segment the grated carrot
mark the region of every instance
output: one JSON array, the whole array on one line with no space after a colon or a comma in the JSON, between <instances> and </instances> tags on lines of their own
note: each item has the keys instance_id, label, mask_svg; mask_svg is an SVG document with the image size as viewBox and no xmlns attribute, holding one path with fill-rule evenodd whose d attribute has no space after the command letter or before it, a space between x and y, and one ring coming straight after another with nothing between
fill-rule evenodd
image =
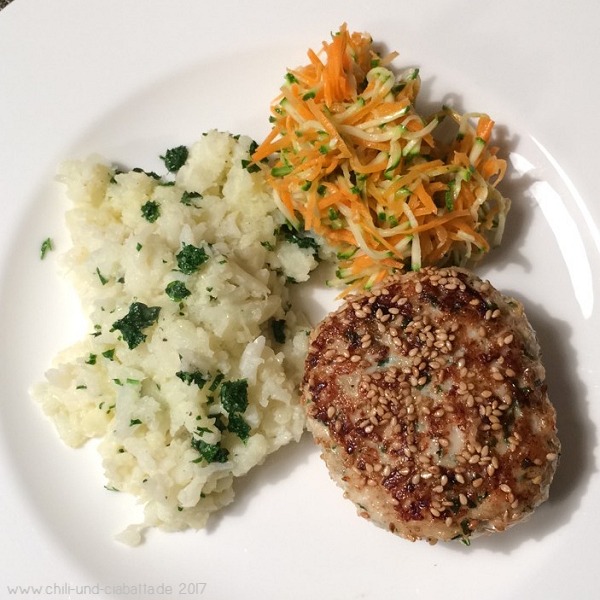
<instances>
[{"instance_id":1,"label":"grated carrot","mask_svg":"<svg viewBox=\"0 0 600 600\"><path fill-rule=\"evenodd\" d=\"M338 278L348 292L369 287L394 270L437 264L461 264L479 257L500 240L510 202L494 189L506 172L506 162L497 157L497 149L489 145L495 122L485 113L460 114L447 107L424 119L414 107L420 86L418 69L407 69L397 77L388 66L397 53L382 57L375 51L370 35L350 32L344 24L318 52L308 50L308 64L288 71L280 94L271 105L272 129L253 154L253 160L264 170L286 215L295 225L313 231L339 252ZM449 117L458 127L454 140L443 144L434 137L439 123Z\"/></svg>"}]
</instances>

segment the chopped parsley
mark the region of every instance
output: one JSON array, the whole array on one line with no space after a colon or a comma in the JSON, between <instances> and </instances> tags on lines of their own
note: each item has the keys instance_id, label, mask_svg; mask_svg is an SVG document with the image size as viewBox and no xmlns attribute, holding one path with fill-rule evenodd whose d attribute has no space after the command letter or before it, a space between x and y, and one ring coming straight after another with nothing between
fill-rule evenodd
<instances>
[{"instance_id":1,"label":"chopped parsley","mask_svg":"<svg viewBox=\"0 0 600 600\"><path fill-rule=\"evenodd\" d=\"M214 416L214 425L217 430L221 432L225 431L227 428L227 424L225 423L223 415L219 414L218 414Z\"/></svg>"},{"instance_id":2,"label":"chopped parsley","mask_svg":"<svg viewBox=\"0 0 600 600\"><path fill-rule=\"evenodd\" d=\"M90 353L88 357L85 362L85 363L90 365L94 365L96 364L97 356L96 354Z\"/></svg>"},{"instance_id":3,"label":"chopped parsley","mask_svg":"<svg viewBox=\"0 0 600 600\"><path fill-rule=\"evenodd\" d=\"M251 428L247 421L242 416L248 405L247 380L243 379L232 381L223 381L223 375L219 372L209 388L212 392L220 385L219 395L222 407L229 413L226 417L221 414L214 415L214 427L221 432L227 431L237 435L245 444L250 436ZM228 459L229 451L218 443L210 444L201 439L204 433L211 432L207 427L198 427L195 433L197 437L192 437L191 444L200 454L202 458L193 462L198 462L203 459L207 462L224 462ZM176 375L188 383L195 382L201 387L208 381L199 372L189 373L181 372ZM201 378L200 382L194 380L197 376Z\"/></svg>"},{"instance_id":4,"label":"chopped parsley","mask_svg":"<svg viewBox=\"0 0 600 600\"><path fill-rule=\"evenodd\" d=\"M201 436L205 433L210 433L211 429L206 427L200 426L198 426L195 431L199 436ZM198 415L195 420L201 420L202 417Z\"/></svg>"},{"instance_id":5,"label":"chopped parsley","mask_svg":"<svg viewBox=\"0 0 600 600\"><path fill-rule=\"evenodd\" d=\"M271 322L271 327L275 341L280 344L284 344L286 340L285 329L285 319L273 319Z\"/></svg>"},{"instance_id":6,"label":"chopped parsley","mask_svg":"<svg viewBox=\"0 0 600 600\"><path fill-rule=\"evenodd\" d=\"M227 449L222 447L218 444L211 444L197 438L192 437L191 446L198 451L202 458L192 462L198 462L203 459L208 463L218 462L219 463L223 463L227 461L229 453Z\"/></svg>"},{"instance_id":7,"label":"chopped parsley","mask_svg":"<svg viewBox=\"0 0 600 600\"><path fill-rule=\"evenodd\" d=\"M251 160L243 159L241 161L242 168L246 169L249 173L252 173L260 171L260 166L256 163Z\"/></svg>"},{"instance_id":8,"label":"chopped parsley","mask_svg":"<svg viewBox=\"0 0 600 600\"><path fill-rule=\"evenodd\" d=\"M159 203L155 201L149 200L145 204L141 206L141 214L148 222L153 223L157 220L160 215L160 207Z\"/></svg>"},{"instance_id":9,"label":"chopped parsley","mask_svg":"<svg viewBox=\"0 0 600 600\"><path fill-rule=\"evenodd\" d=\"M146 171L141 168L137 167L132 169L132 172L139 173L141 173L149 177L158 181L160 181L160 177L156 172L152 171Z\"/></svg>"},{"instance_id":10,"label":"chopped parsley","mask_svg":"<svg viewBox=\"0 0 600 600\"><path fill-rule=\"evenodd\" d=\"M165 155L160 157L163 161L169 172L177 172L185 163L189 154L187 147L183 145L169 149L165 153Z\"/></svg>"},{"instance_id":11,"label":"chopped parsley","mask_svg":"<svg viewBox=\"0 0 600 600\"><path fill-rule=\"evenodd\" d=\"M313 253L317 255L319 248L318 242L311 236L302 234L289 225L285 224L279 228L278 233L282 235L287 242L295 244L304 249L312 249Z\"/></svg>"},{"instance_id":12,"label":"chopped parsley","mask_svg":"<svg viewBox=\"0 0 600 600\"><path fill-rule=\"evenodd\" d=\"M180 271L185 274L191 274L198 270L199 267L207 261L209 257L204 248L184 243L182 249L176 256L177 264Z\"/></svg>"},{"instance_id":13,"label":"chopped parsley","mask_svg":"<svg viewBox=\"0 0 600 600\"><path fill-rule=\"evenodd\" d=\"M141 424L143 422L139 419L131 419L130 422L130 426L133 426Z\"/></svg>"},{"instance_id":14,"label":"chopped parsley","mask_svg":"<svg viewBox=\"0 0 600 600\"><path fill-rule=\"evenodd\" d=\"M149 307L145 304L140 302L133 302L130 306L128 314L124 317L114 322L110 331L118 330L121 332L123 339L127 344L131 350L136 347L145 340L147 336L141 331L151 326L157 321L160 311L160 307Z\"/></svg>"},{"instance_id":15,"label":"chopped parsley","mask_svg":"<svg viewBox=\"0 0 600 600\"><path fill-rule=\"evenodd\" d=\"M222 407L228 412L227 425L227 430L235 434L245 443L248 439L250 435L250 426L244 419L242 415L248 407L248 384L246 379L242 379L231 381L224 381L221 385L219 392ZM216 378L210 389L216 388L215 384ZM220 429L218 419L214 424Z\"/></svg>"},{"instance_id":16,"label":"chopped parsley","mask_svg":"<svg viewBox=\"0 0 600 600\"><path fill-rule=\"evenodd\" d=\"M188 385L195 384L201 389L204 387L208 380L200 371L192 371L194 372L186 371L180 371L175 374L179 379Z\"/></svg>"},{"instance_id":17,"label":"chopped parsley","mask_svg":"<svg viewBox=\"0 0 600 600\"><path fill-rule=\"evenodd\" d=\"M171 282L166 286L165 291L168 296L172 300L176 302L180 302L191 294L190 290L188 289L182 281L176 280Z\"/></svg>"},{"instance_id":18,"label":"chopped parsley","mask_svg":"<svg viewBox=\"0 0 600 600\"><path fill-rule=\"evenodd\" d=\"M102 285L104 285L108 282L108 278L105 277L100 271L98 267L96 269L96 273Z\"/></svg>"},{"instance_id":19,"label":"chopped parsley","mask_svg":"<svg viewBox=\"0 0 600 600\"><path fill-rule=\"evenodd\" d=\"M223 408L230 414L237 412L242 413L245 411L248 405L248 395L247 393L248 383L246 379L241 379L239 380L223 382L220 389L220 397Z\"/></svg>"},{"instance_id":20,"label":"chopped parsley","mask_svg":"<svg viewBox=\"0 0 600 600\"><path fill-rule=\"evenodd\" d=\"M114 356L115 350L114 348L102 352L102 356L106 358L111 361L114 360Z\"/></svg>"},{"instance_id":21,"label":"chopped parsley","mask_svg":"<svg viewBox=\"0 0 600 600\"><path fill-rule=\"evenodd\" d=\"M124 173L124 171L120 169L116 168L113 173L110 180L110 183L113 184L117 183L116 176Z\"/></svg>"},{"instance_id":22,"label":"chopped parsley","mask_svg":"<svg viewBox=\"0 0 600 600\"><path fill-rule=\"evenodd\" d=\"M250 435L250 426L244 419L240 413L234 413L229 416L227 430L235 434L245 443L248 439Z\"/></svg>"},{"instance_id":23,"label":"chopped parsley","mask_svg":"<svg viewBox=\"0 0 600 600\"><path fill-rule=\"evenodd\" d=\"M224 374L222 373L218 373L215 377L209 388L209 391L215 391L224 379Z\"/></svg>"},{"instance_id":24,"label":"chopped parsley","mask_svg":"<svg viewBox=\"0 0 600 600\"><path fill-rule=\"evenodd\" d=\"M202 199L203 197L200 193L196 192L192 192L184 191L181 198L180 202L185 205L190 206L197 206L191 201L194 199Z\"/></svg>"},{"instance_id":25,"label":"chopped parsley","mask_svg":"<svg viewBox=\"0 0 600 600\"><path fill-rule=\"evenodd\" d=\"M42 242L40 250L40 258L43 260L46 256L48 252L53 250L54 249L54 245L52 239L48 237Z\"/></svg>"}]
</instances>

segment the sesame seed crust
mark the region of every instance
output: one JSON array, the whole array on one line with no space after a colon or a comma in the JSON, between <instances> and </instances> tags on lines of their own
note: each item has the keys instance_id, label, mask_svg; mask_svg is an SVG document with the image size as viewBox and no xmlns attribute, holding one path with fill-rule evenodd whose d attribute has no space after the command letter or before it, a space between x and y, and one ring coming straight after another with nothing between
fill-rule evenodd
<instances>
[{"instance_id":1,"label":"sesame seed crust","mask_svg":"<svg viewBox=\"0 0 600 600\"><path fill-rule=\"evenodd\" d=\"M455 268L427 268L394 276L369 292L351 298L321 322L312 335L305 366L302 400L307 412L309 428L320 445L331 476L359 508L359 514L409 540L426 539L430 541L470 538L485 532L501 531L522 520L547 498L560 453L554 408L548 399L539 345L520 302L507 297L466 269Z\"/></svg>"}]
</instances>

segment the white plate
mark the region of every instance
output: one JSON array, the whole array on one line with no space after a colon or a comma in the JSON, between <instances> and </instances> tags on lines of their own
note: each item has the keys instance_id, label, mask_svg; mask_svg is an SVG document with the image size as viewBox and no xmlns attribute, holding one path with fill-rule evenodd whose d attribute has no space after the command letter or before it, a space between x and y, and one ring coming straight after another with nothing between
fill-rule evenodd
<instances>
[{"instance_id":1,"label":"white plate","mask_svg":"<svg viewBox=\"0 0 600 600\"><path fill-rule=\"evenodd\" d=\"M368 10L364 2L307 0L297 5L272 1L203 3L195 0L138 2L122 0L17 0L0 13L0 286L1 376L0 469L1 493L0 598L9 597L9 586L41 586L47 597L114 598L344 598L535 598L594 597L597 586L595 534L600 530L597 424L600 419L600 369L598 360L600 243L597 168L599 74L597 67L600 6L590 2L565 12L563 2L506 0L502 3L381 0ZM550 392L558 410L563 456L548 502L526 523L502 535L475 541L471 547L406 542L362 521L330 480L309 437L278 452L237 485L237 501L213 520L206 531L177 534L152 532L143 546L132 550L113 541L112 536L140 512L129 498L103 490L102 468L92 447L79 452L66 449L26 392L30 384L41 377L54 352L77 337L81 321L76 298L56 273L57 251L39 261L39 246L44 237L54 237L59 251L67 243L62 220L65 204L52 180L55 167L62 159L98 153L110 160L152 168L165 148L194 141L205 129L216 128L262 137L268 129L267 109L280 84L285 67L303 63L307 48L315 47L344 21L401 53L397 65L419 65L423 79L422 106L451 102L460 109L488 111L498 123L502 151L509 156L512 171L502 190L514 200L505 243L478 271L524 302L544 348ZM313 315L320 315L327 306L316 303Z\"/></svg>"}]
</instances>

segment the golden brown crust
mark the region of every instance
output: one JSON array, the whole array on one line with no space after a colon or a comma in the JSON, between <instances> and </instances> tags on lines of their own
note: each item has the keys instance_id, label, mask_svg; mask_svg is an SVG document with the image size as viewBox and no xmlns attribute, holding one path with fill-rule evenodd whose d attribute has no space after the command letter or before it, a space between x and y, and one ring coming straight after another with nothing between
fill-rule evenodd
<instances>
[{"instance_id":1,"label":"golden brown crust","mask_svg":"<svg viewBox=\"0 0 600 600\"><path fill-rule=\"evenodd\" d=\"M465 539L485 531L500 531L524 518L546 499L560 450L554 409L548 399L538 343L519 302L505 296L465 269L428 269L399 275L369 293L351 298L337 311L326 318L313 333L306 362L303 395L311 431L323 449L323 456L332 476L359 507L360 514L408 539Z\"/></svg>"}]
</instances>

